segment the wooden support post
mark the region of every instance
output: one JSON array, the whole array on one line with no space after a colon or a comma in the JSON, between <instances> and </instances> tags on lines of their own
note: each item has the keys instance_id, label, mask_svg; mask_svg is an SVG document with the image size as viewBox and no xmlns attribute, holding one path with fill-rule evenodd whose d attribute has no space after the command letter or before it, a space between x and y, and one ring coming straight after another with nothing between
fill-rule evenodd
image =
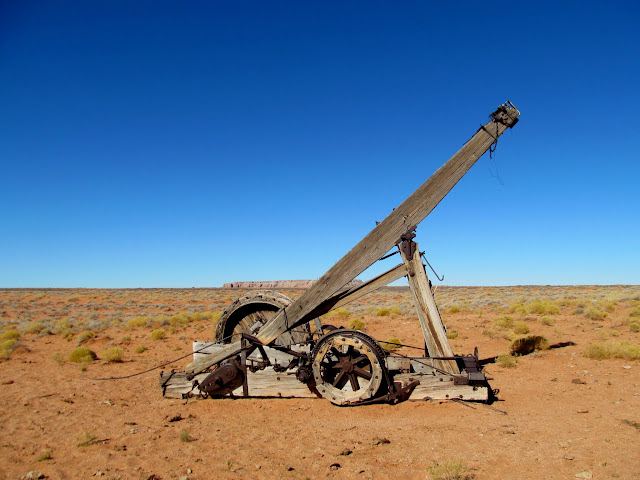
<instances>
[{"instance_id":1,"label":"wooden support post","mask_svg":"<svg viewBox=\"0 0 640 480\"><path fill-rule=\"evenodd\" d=\"M407 268L409 283L427 348L431 357L449 357L454 355L447 337L446 332L430 287L428 277L421 259L418 245L409 238L398 246L404 262ZM447 373L456 374L460 373L456 362L452 360L433 360L433 366Z\"/></svg>"},{"instance_id":2,"label":"wooden support post","mask_svg":"<svg viewBox=\"0 0 640 480\"><path fill-rule=\"evenodd\" d=\"M242 352L241 350L241 366L243 377L243 396L248 398L249 392L248 387L247 368L246 364L247 358L247 341L243 334L241 341Z\"/></svg>"}]
</instances>

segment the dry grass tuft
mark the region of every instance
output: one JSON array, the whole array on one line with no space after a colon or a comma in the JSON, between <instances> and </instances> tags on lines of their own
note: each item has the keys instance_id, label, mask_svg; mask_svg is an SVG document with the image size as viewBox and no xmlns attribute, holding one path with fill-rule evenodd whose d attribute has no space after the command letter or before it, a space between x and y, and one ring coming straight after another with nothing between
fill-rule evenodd
<instances>
[{"instance_id":1,"label":"dry grass tuft","mask_svg":"<svg viewBox=\"0 0 640 480\"><path fill-rule=\"evenodd\" d=\"M18 345L18 340L15 338L6 340L0 344L0 358L4 359L8 359L11 355Z\"/></svg>"},{"instance_id":2,"label":"dry grass tuft","mask_svg":"<svg viewBox=\"0 0 640 480\"><path fill-rule=\"evenodd\" d=\"M0 341L4 341L9 340L16 339L20 337L20 333L16 330L8 330L0 334Z\"/></svg>"},{"instance_id":3,"label":"dry grass tuft","mask_svg":"<svg viewBox=\"0 0 640 480\"><path fill-rule=\"evenodd\" d=\"M476 476L472 473L471 473L465 463L461 460L456 459L445 461L427 469L428 478L435 480L473 480Z\"/></svg>"},{"instance_id":4,"label":"dry grass tuft","mask_svg":"<svg viewBox=\"0 0 640 480\"><path fill-rule=\"evenodd\" d=\"M68 360L74 363L89 363L96 359L97 359L97 355L93 351L88 348L84 346L80 346L73 350L70 354Z\"/></svg>"},{"instance_id":5,"label":"dry grass tuft","mask_svg":"<svg viewBox=\"0 0 640 480\"><path fill-rule=\"evenodd\" d=\"M540 323L541 323L544 325L551 326L555 324L555 323L554 319L546 315L539 318Z\"/></svg>"},{"instance_id":6,"label":"dry grass tuft","mask_svg":"<svg viewBox=\"0 0 640 480\"><path fill-rule=\"evenodd\" d=\"M493 322L493 326L495 329L502 330L511 329L514 325L514 321L512 317L506 316L496 318Z\"/></svg>"},{"instance_id":7,"label":"dry grass tuft","mask_svg":"<svg viewBox=\"0 0 640 480\"><path fill-rule=\"evenodd\" d=\"M150 335L153 340L161 340L165 338L166 334L166 332L162 329L156 329L151 332Z\"/></svg>"},{"instance_id":8,"label":"dry grass tuft","mask_svg":"<svg viewBox=\"0 0 640 480\"><path fill-rule=\"evenodd\" d=\"M331 318L337 318L335 317L343 318L347 318L351 315L351 311L349 309L342 307L344 308L339 308L331 311L328 315Z\"/></svg>"},{"instance_id":9,"label":"dry grass tuft","mask_svg":"<svg viewBox=\"0 0 640 480\"><path fill-rule=\"evenodd\" d=\"M89 446L96 442L96 436L90 433L85 431L80 437L77 446L80 447L84 447Z\"/></svg>"},{"instance_id":10,"label":"dry grass tuft","mask_svg":"<svg viewBox=\"0 0 640 480\"><path fill-rule=\"evenodd\" d=\"M401 346L396 344L401 343L399 339L396 337L391 337L385 342L380 342L380 346L386 351L388 352L392 352L400 348L401 348Z\"/></svg>"},{"instance_id":11,"label":"dry grass tuft","mask_svg":"<svg viewBox=\"0 0 640 480\"><path fill-rule=\"evenodd\" d=\"M589 308L585 314L586 317L592 320L601 321L603 321L608 315L608 313L598 309L594 307L590 308Z\"/></svg>"},{"instance_id":12,"label":"dry grass tuft","mask_svg":"<svg viewBox=\"0 0 640 480\"><path fill-rule=\"evenodd\" d=\"M348 328L358 330L363 330L364 326L365 326L364 322L359 319L351 319L348 324Z\"/></svg>"},{"instance_id":13,"label":"dry grass tuft","mask_svg":"<svg viewBox=\"0 0 640 480\"><path fill-rule=\"evenodd\" d=\"M458 337L459 335L459 333L455 330L448 330L446 334L447 338L450 339L454 339Z\"/></svg>"},{"instance_id":14,"label":"dry grass tuft","mask_svg":"<svg viewBox=\"0 0 640 480\"><path fill-rule=\"evenodd\" d=\"M616 342L611 340L601 344L592 343L586 346L583 352L583 356L593 359L599 360L603 360L612 358L616 358L628 360L636 360L640 359L640 346L627 342Z\"/></svg>"},{"instance_id":15,"label":"dry grass tuft","mask_svg":"<svg viewBox=\"0 0 640 480\"><path fill-rule=\"evenodd\" d=\"M519 334L525 334L529 333L530 330L528 324L524 322L518 322L514 325L513 329L514 333Z\"/></svg>"},{"instance_id":16,"label":"dry grass tuft","mask_svg":"<svg viewBox=\"0 0 640 480\"><path fill-rule=\"evenodd\" d=\"M119 347L110 347L102 351L100 357L104 360L111 363L119 363L123 361L124 353L123 349Z\"/></svg>"},{"instance_id":17,"label":"dry grass tuft","mask_svg":"<svg viewBox=\"0 0 640 480\"><path fill-rule=\"evenodd\" d=\"M517 363L516 359L513 355L504 353L506 354L501 354L497 356L496 361L495 363L499 366L503 368L512 368L516 367Z\"/></svg>"}]
</instances>

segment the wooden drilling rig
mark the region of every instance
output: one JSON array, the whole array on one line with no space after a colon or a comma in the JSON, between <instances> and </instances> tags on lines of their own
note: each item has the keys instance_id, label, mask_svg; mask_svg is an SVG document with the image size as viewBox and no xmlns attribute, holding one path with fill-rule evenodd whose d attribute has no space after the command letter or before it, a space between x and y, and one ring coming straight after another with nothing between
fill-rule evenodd
<instances>
[{"instance_id":1,"label":"wooden drilling rig","mask_svg":"<svg viewBox=\"0 0 640 480\"><path fill-rule=\"evenodd\" d=\"M492 393L480 366L477 351L470 355L454 355L435 301L415 237L416 228L485 152L493 147L502 133L517 124L520 112L508 101L497 108L464 146L295 301L277 292L257 291L236 300L223 313L217 325L215 343L194 342L194 361L182 372L160 373L160 384L166 397L180 398L192 396L297 397L323 397L338 405L354 405L380 401L398 402L403 400L448 399L488 401ZM388 354L374 338L359 330L337 329L329 331L319 320L320 316L403 277L407 277L425 342L425 356L413 357ZM403 262L380 275L352 288L344 287L394 247L398 249ZM315 332L311 331L310 322L315 322Z\"/></svg>"}]
</instances>

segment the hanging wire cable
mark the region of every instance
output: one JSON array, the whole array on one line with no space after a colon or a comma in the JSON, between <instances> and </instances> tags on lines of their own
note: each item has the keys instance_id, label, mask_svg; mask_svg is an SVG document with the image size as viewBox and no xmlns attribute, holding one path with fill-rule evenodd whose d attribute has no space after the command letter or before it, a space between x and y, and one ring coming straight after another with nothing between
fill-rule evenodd
<instances>
[{"instance_id":1,"label":"hanging wire cable","mask_svg":"<svg viewBox=\"0 0 640 480\"><path fill-rule=\"evenodd\" d=\"M425 253L426 252L421 252L421 256L430 268L438 280L442 282L444 279L444 273L440 278L438 275L427 259Z\"/></svg>"}]
</instances>

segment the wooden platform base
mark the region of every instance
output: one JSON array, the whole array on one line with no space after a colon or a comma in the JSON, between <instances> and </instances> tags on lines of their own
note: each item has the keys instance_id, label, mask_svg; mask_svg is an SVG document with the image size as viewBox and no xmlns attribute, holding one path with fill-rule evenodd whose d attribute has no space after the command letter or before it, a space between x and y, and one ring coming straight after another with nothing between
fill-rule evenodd
<instances>
[{"instance_id":1,"label":"wooden platform base","mask_svg":"<svg viewBox=\"0 0 640 480\"><path fill-rule=\"evenodd\" d=\"M459 375L443 374L433 368L431 359L423 357L388 356L386 361L394 382L408 383L416 379L419 383L412 392L408 400L413 401L438 400L449 400L488 401L490 392L488 385L457 385L455 379L466 379L465 371ZM290 369L283 372L274 370L272 366L253 372L247 371L248 397L273 398L321 398L319 394L311 390L308 385L297 380L295 374L297 369ZM202 373L188 381L186 372L167 372L160 375L160 384L165 398L176 398L199 397L204 396L197 386L209 373ZM208 342L193 342L194 360L210 353L214 353L224 346ZM292 356L265 346L266 353L273 362L283 366L288 364ZM260 353L256 350L248 358L248 362L262 360ZM239 387L231 393L232 397L243 397L243 388Z\"/></svg>"}]
</instances>

